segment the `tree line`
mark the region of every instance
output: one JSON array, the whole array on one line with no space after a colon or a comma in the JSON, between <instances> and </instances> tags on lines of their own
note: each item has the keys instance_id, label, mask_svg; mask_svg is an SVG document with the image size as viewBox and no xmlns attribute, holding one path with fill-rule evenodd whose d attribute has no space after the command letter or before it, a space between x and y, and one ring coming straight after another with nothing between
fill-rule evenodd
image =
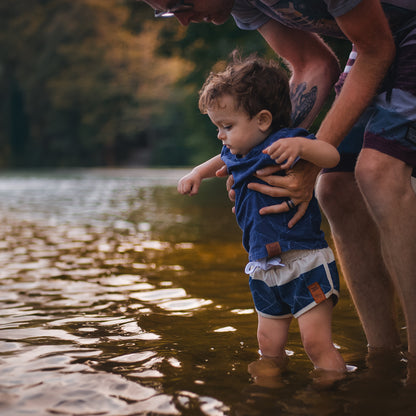
<instances>
[{"instance_id":1,"label":"tree line","mask_svg":"<svg viewBox=\"0 0 416 416\"><path fill-rule=\"evenodd\" d=\"M238 48L245 54L256 52L264 56L275 58L258 33L238 30L231 18L225 25L197 24L184 28L174 19L154 19L152 11L146 4L132 0L3 0L0 4L0 149L0 168L34 167L170 165L175 166L197 163L220 151L214 130L206 116L199 114L197 107L197 94L206 76L214 65L221 66L234 48Z\"/></svg>"}]
</instances>

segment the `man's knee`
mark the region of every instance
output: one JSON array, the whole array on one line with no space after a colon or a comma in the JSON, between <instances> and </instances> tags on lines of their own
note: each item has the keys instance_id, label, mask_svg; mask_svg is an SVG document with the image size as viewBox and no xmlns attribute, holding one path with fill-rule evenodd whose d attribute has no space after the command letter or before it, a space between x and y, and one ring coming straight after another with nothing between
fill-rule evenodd
<instances>
[{"instance_id":1,"label":"man's knee","mask_svg":"<svg viewBox=\"0 0 416 416\"><path fill-rule=\"evenodd\" d=\"M391 215L391 210L397 208L403 199L410 198L414 198L414 193L411 183L411 167L407 165L402 161L372 149L364 149L359 158L356 167L355 174L358 185L367 202L376 218L382 218Z\"/></svg>"},{"instance_id":2,"label":"man's knee","mask_svg":"<svg viewBox=\"0 0 416 416\"><path fill-rule=\"evenodd\" d=\"M371 155L364 151L360 156L357 162L355 172L355 176L358 184L360 188L364 195L372 194L372 189L381 185L381 182L388 172L389 167L382 163L379 158L375 157L371 157Z\"/></svg>"},{"instance_id":3,"label":"man's knee","mask_svg":"<svg viewBox=\"0 0 416 416\"><path fill-rule=\"evenodd\" d=\"M330 220L339 216L345 216L345 213L349 206L349 202L356 188L354 182L353 173L341 172L332 172L321 175L318 181L316 189L316 195L321 206L325 214L328 218Z\"/></svg>"}]
</instances>

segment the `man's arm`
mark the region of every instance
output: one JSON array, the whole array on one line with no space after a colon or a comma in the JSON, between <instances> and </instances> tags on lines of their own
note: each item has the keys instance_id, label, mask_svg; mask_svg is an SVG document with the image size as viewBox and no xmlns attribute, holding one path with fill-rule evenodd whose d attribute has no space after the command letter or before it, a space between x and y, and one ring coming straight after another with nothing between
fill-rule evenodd
<instances>
[{"instance_id":1,"label":"man's arm","mask_svg":"<svg viewBox=\"0 0 416 416\"><path fill-rule=\"evenodd\" d=\"M317 134L317 138L335 145L340 143L375 95L377 89L394 57L394 42L386 19L379 0L363 0L355 8L337 19L338 24L348 38L354 43L358 53L357 59L345 82L341 93L326 116ZM307 127L316 114L324 100L325 90L332 82L324 83L322 74L333 73L333 62L330 58L330 53L324 44L319 45L319 40L317 36L314 43L312 34L302 32L297 34L291 29L282 27L275 22L269 21L260 30L271 47L289 61L293 71L292 85L299 85L306 82L308 92L315 86L317 87L317 98L309 116L305 118L301 125ZM269 169L259 172L259 177L271 186L252 183L249 188L275 197L290 197L299 208L288 225L292 226L302 217L308 206L316 179L320 169L308 163L299 163L284 177L272 175ZM311 54L322 51L322 60L321 75L314 76L319 58L312 58L312 62L304 61L311 58ZM261 214L277 213L286 210L283 204L262 208Z\"/></svg>"},{"instance_id":2,"label":"man's arm","mask_svg":"<svg viewBox=\"0 0 416 416\"><path fill-rule=\"evenodd\" d=\"M294 126L308 128L320 111L340 73L340 69L337 57L318 35L287 27L274 20L270 20L258 29L260 33L275 52L286 61L292 73L290 80L291 95L293 111L292 117L294 122Z\"/></svg>"},{"instance_id":3,"label":"man's arm","mask_svg":"<svg viewBox=\"0 0 416 416\"><path fill-rule=\"evenodd\" d=\"M395 49L393 38L390 29L379 0L363 0L356 7L336 20L341 30L355 46L357 51L357 58L344 84L343 89L322 123L317 136L321 140L328 141L337 146L343 139L375 95L377 88L384 77L394 57ZM339 74L339 70L337 58L325 43L315 34L286 27L275 21L270 20L258 30L276 53L287 61L292 71L291 85L294 119L303 127L308 128L320 110Z\"/></svg>"},{"instance_id":4,"label":"man's arm","mask_svg":"<svg viewBox=\"0 0 416 416\"><path fill-rule=\"evenodd\" d=\"M379 0L364 0L347 14L337 18L338 25L355 46L357 53L357 58L347 77L341 92L323 121L317 134L318 138L338 146L373 98L379 85L385 76L394 58L395 48L393 37Z\"/></svg>"}]
</instances>

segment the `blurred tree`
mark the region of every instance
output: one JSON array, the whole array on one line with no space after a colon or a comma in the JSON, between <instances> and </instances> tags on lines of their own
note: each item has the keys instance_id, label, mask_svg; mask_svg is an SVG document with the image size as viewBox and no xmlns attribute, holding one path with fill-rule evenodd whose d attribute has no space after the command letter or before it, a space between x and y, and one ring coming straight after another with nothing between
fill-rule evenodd
<instances>
[{"instance_id":1,"label":"blurred tree","mask_svg":"<svg viewBox=\"0 0 416 416\"><path fill-rule=\"evenodd\" d=\"M138 149L146 151L150 146L149 137L155 137L157 122L164 114L164 110L173 99L173 85L178 78L190 69L190 65L176 57L158 57L154 50L158 47L156 27L143 22L140 34L133 33L125 27L129 17L129 8L121 0L79 0L75 2L67 0L46 0L34 2L26 0L5 0L0 5L0 87L5 100L1 103L3 116L0 123L0 145L4 155L0 160L3 166L24 165L28 166L99 165L111 165L119 163Z\"/></svg>"},{"instance_id":2,"label":"blurred tree","mask_svg":"<svg viewBox=\"0 0 416 416\"><path fill-rule=\"evenodd\" d=\"M76 166L135 164L181 165L198 163L215 154L220 150L215 131L207 117L200 114L197 107L198 91L207 75L214 65L218 68L224 65L230 53L237 47L245 55L255 52L272 58L276 58L258 33L239 30L231 19L224 25L192 24L186 29L174 19L155 19L149 6L135 0L3 0L0 4L0 144L0 167L19 166Z\"/></svg>"}]
</instances>

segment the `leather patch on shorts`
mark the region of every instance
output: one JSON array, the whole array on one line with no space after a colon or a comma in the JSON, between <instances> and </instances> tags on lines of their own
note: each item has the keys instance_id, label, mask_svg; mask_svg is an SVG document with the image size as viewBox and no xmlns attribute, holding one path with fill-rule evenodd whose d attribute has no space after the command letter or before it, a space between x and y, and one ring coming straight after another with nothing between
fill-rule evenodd
<instances>
[{"instance_id":1,"label":"leather patch on shorts","mask_svg":"<svg viewBox=\"0 0 416 416\"><path fill-rule=\"evenodd\" d=\"M313 298L317 304L318 304L326 300L326 297L320 286L317 282L314 282L314 283L308 286L308 288Z\"/></svg>"},{"instance_id":2,"label":"leather patch on shorts","mask_svg":"<svg viewBox=\"0 0 416 416\"><path fill-rule=\"evenodd\" d=\"M279 242L274 242L272 243L266 244L266 249L268 254L268 258L277 257L275 256L280 256L282 252L281 247Z\"/></svg>"}]
</instances>

